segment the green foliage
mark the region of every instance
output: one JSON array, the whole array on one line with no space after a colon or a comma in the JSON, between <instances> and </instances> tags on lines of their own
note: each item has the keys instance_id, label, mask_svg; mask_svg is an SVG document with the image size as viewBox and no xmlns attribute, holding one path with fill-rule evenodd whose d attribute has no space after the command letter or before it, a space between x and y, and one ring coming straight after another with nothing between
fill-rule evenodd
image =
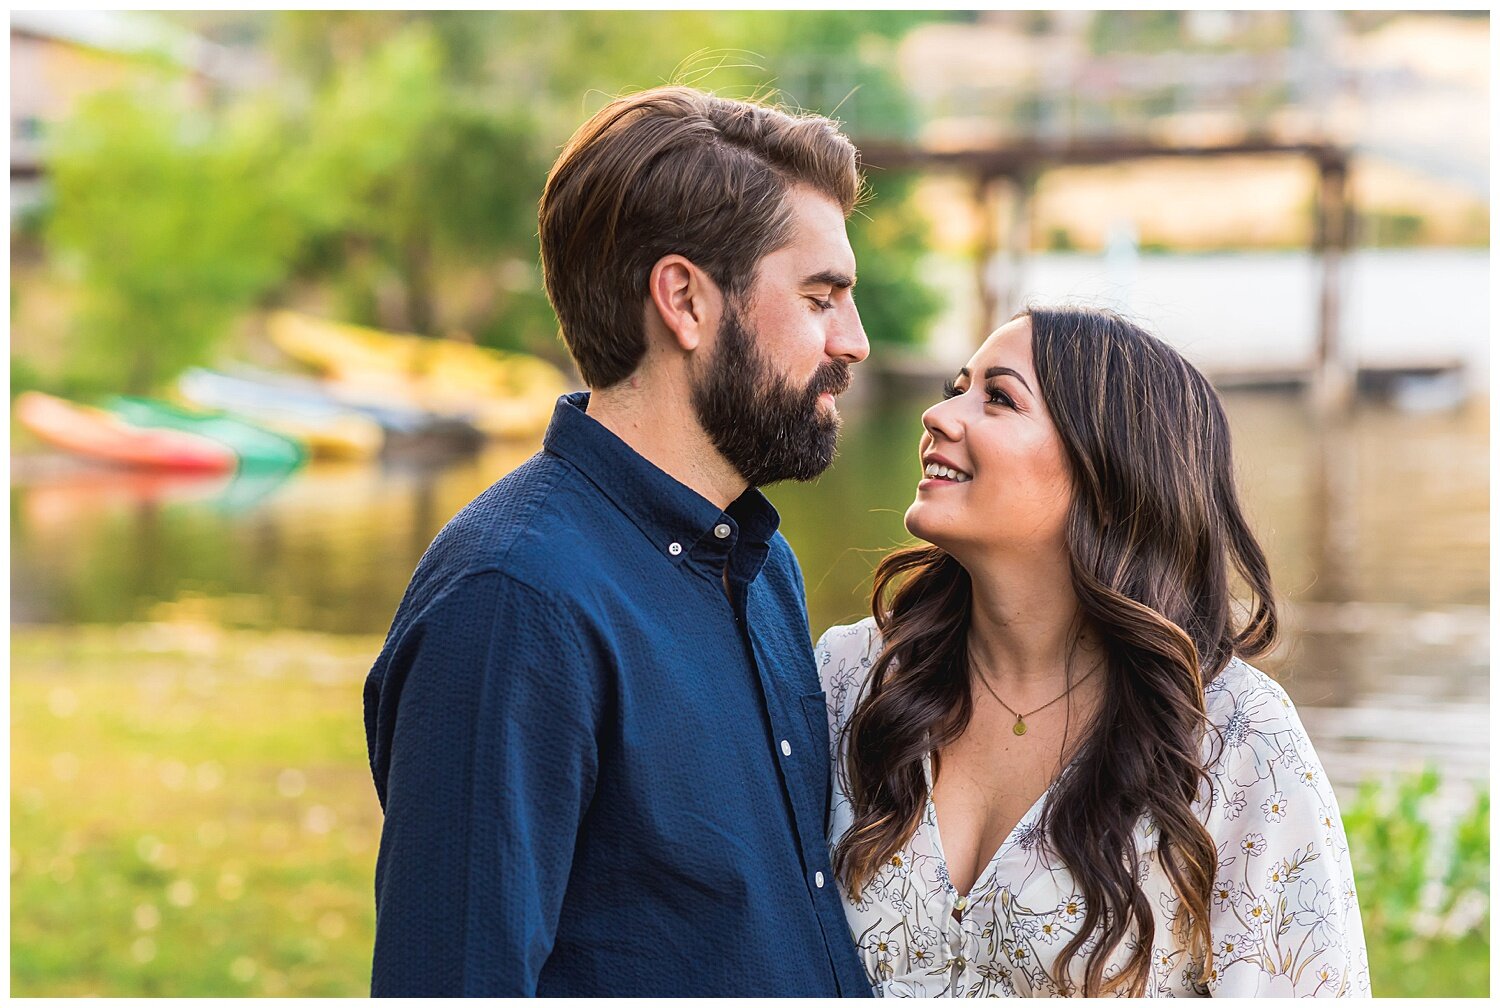
<instances>
[{"instance_id":1,"label":"green foliage","mask_svg":"<svg viewBox=\"0 0 1500 1008\"><path fill-rule=\"evenodd\" d=\"M436 260L454 264L500 259L502 271L523 281L503 284L488 316L467 322L482 343L534 349L552 338L556 326L536 271L535 210L550 159L576 126L613 95L669 82L687 83L736 97L760 96L847 119L853 136L907 136L914 126L911 104L890 69L894 41L912 26L935 16L914 12L519 11L463 14L461 22L389 12L292 12L279 16L282 55L322 84L324 92L301 131L317 167L307 191L343 190L323 205L313 273L338 284L347 316L380 325L376 287L396 277L406 292L406 326L425 332L441 296L431 275ZM926 228L911 202L909 180L877 178L875 197L850 225L860 269L860 304L872 339L912 342L936 310L936 297L920 280L918 259L926 250ZM486 39L484 62L465 56L475 37ZM326 62L328 48L350 54L343 68ZM321 50L310 38L333 39Z\"/></svg>"},{"instance_id":2,"label":"green foliage","mask_svg":"<svg viewBox=\"0 0 1500 1008\"><path fill-rule=\"evenodd\" d=\"M275 156L245 117L216 115L188 106L177 90L155 87L145 90L102 93L87 102L52 135L52 181L55 195L46 235L66 268L76 271L84 287L70 358L76 387L147 393L188 366L206 360L240 310L284 276L296 239L295 221L265 183Z\"/></svg>"},{"instance_id":3,"label":"green foliage","mask_svg":"<svg viewBox=\"0 0 1500 1008\"><path fill-rule=\"evenodd\" d=\"M445 79L445 53L440 36L428 22L410 22L372 50L334 69L313 101L290 115L284 129L299 139L301 151L292 188L295 204L304 209L308 247L314 254L304 261L304 275L331 279L344 290L344 314L354 321L393 324L420 332L432 332L438 321L438 284L444 268L468 262L534 258L535 207L546 169L539 150L537 125L525 108L495 109ZM391 277L400 285L403 310L399 319L377 318L378 288Z\"/></svg>"},{"instance_id":4,"label":"green foliage","mask_svg":"<svg viewBox=\"0 0 1500 1008\"><path fill-rule=\"evenodd\" d=\"M1099 11L1091 18L1088 29L1089 50L1096 54L1121 51L1141 51L1150 52L1170 50L1181 47L1183 35L1182 24L1183 12L1160 10L1116 11Z\"/></svg>"},{"instance_id":5,"label":"green foliage","mask_svg":"<svg viewBox=\"0 0 1500 1008\"><path fill-rule=\"evenodd\" d=\"M1050 252L1070 252L1075 251L1077 247L1071 234L1066 227L1056 226L1049 229L1046 241L1046 249Z\"/></svg>"},{"instance_id":6,"label":"green foliage","mask_svg":"<svg viewBox=\"0 0 1500 1008\"><path fill-rule=\"evenodd\" d=\"M870 180L869 212L857 211L849 223L850 241L856 256L858 279L856 298L863 326L871 343L910 345L920 343L926 326L941 308L941 298L921 277L922 261L928 250L927 223L909 197L915 178L883 172Z\"/></svg>"},{"instance_id":7,"label":"green foliage","mask_svg":"<svg viewBox=\"0 0 1500 1008\"><path fill-rule=\"evenodd\" d=\"M12 402L22 393L29 390L43 388L45 384L43 377L33 365L24 358L12 354L10 362L10 398Z\"/></svg>"},{"instance_id":8,"label":"green foliage","mask_svg":"<svg viewBox=\"0 0 1500 1008\"><path fill-rule=\"evenodd\" d=\"M193 103L179 84L160 81L86 101L51 137L53 193L44 233L53 262L83 286L63 376L50 384L64 393L155 392L187 366L209 362L233 323L252 307L274 302L293 278L332 290L338 312L352 321L430 333L464 329L488 344L535 350L555 343L556 325L537 270L535 209L549 165L566 136L609 96L673 80L737 96L761 95L845 119L854 138L908 136L915 127L911 104L891 70L896 40L918 22L944 16L910 12L807 11L795 12L476 12L298 11L237 23L236 31L267 36L288 72L272 89L228 95L215 106ZM936 309L935 296L921 281L919 262L927 242L908 181L874 176L875 199L850 224L861 268L860 305L873 340L915 340Z\"/></svg>"},{"instance_id":9,"label":"green foliage","mask_svg":"<svg viewBox=\"0 0 1500 1008\"><path fill-rule=\"evenodd\" d=\"M779 18L757 17L750 19L738 36L742 44L764 54L770 81L786 103L840 119L854 139L912 138L916 129L915 107L899 78L890 71L896 60L896 43L915 26L950 16L917 11L871 11L823 10L787 12Z\"/></svg>"},{"instance_id":10,"label":"green foliage","mask_svg":"<svg viewBox=\"0 0 1500 1008\"><path fill-rule=\"evenodd\" d=\"M1427 222L1422 213L1410 211L1369 210L1360 214L1359 220L1362 243L1379 247L1407 247L1415 245L1420 241Z\"/></svg>"},{"instance_id":11,"label":"green foliage","mask_svg":"<svg viewBox=\"0 0 1500 1008\"><path fill-rule=\"evenodd\" d=\"M1435 802L1442 779L1433 767L1420 774L1385 783L1368 781L1343 815L1370 954L1373 989L1380 996L1474 995L1488 993L1487 940L1489 929L1489 790L1480 791L1456 820L1450 835L1442 836L1433 828Z\"/></svg>"},{"instance_id":12,"label":"green foliage","mask_svg":"<svg viewBox=\"0 0 1500 1008\"><path fill-rule=\"evenodd\" d=\"M911 137L916 129L915 107L890 69L894 62L894 43L915 25L936 19L932 14L908 11L808 11L751 19L737 35L747 45L767 54L765 68L783 103L838 118L854 141ZM916 179L909 175L874 170L867 173L869 197L849 222L850 239L858 265L859 283L856 294L863 325L872 343L916 344L942 304L937 292L922 279L922 262L930 247L927 224L912 198Z\"/></svg>"},{"instance_id":13,"label":"green foliage","mask_svg":"<svg viewBox=\"0 0 1500 1008\"><path fill-rule=\"evenodd\" d=\"M414 26L430 35L443 54L440 70L446 84L459 85L473 82L482 76L488 59L489 26L494 14L473 11L333 10L280 11L273 15L263 37L295 77L307 81L315 91L321 91L352 61L359 61Z\"/></svg>"},{"instance_id":14,"label":"green foliage","mask_svg":"<svg viewBox=\"0 0 1500 1008\"><path fill-rule=\"evenodd\" d=\"M764 81L758 73L763 57L739 31L749 18L744 11L506 11L474 24L477 31L486 31L492 53L487 85L502 103L532 106L545 123L552 152L594 111L618 95L671 82L731 90Z\"/></svg>"},{"instance_id":15,"label":"green foliage","mask_svg":"<svg viewBox=\"0 0 1500 1008\"><path fill-rule=\"evenodd\" d=\"M1474 805L1457 823L1453 841L1453 852L1441 881L1442 890L1445 895L1438 912L1445 919L1450 918L1457 908L1458 901L1467 894L1482 894L1484 905L1488 906L1489 888L1490 818L1490 795L1487 789L1479 794Z\"/></svg>"}]
</instances>

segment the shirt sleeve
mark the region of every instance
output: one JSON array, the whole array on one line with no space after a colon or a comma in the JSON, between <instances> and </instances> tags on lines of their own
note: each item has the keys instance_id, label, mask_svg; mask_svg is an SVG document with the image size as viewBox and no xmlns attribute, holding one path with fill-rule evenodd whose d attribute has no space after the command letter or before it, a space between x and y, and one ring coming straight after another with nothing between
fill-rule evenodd
<instances>
[{"instance_id":1,"label":"shirt sleeve","mask_svg":"<svg viewBox=\"0 0 1500 1008\"><path fill-rule=\"evenodd\" d=\"M366 711L372 758L386 816L375 877L377 916L371 991L376 996L536 995L541 969L553 947L578 829L596 780L599 688L577 624L567 610L501 573L469 575L421 614L396 643Z\"/></svg>"},{"instance_id":2,"label":"shirt sleeve","mask_svg":"<svg viewBox=\"0 0 1500 1008\"><path fill-rule=\"evenodd\" d=\"M825 693L829 724L829 740L834 762L838 761L839 735L853 714L879 650L880 639L871 617L854 624L832 627L821 636L814 646L814 656L821 687Z\"/></svg>"},{"instance_id":3,"label":"shirt sleeve","mask_svg":"<svg viewBox=\"0 0 1500 1008\"><path fill-rule=\"evenodd\" d=\"M1222 756L1209 770L1215 797L1206 822L1218 848L1219 868L1209 906L1214 958L1207 983L1214 997L1370 997L1367 955L1346 838L1333 790L1289 699L1277 684L1257 672L1256 683L1232 696L1233 707L1221 736Z\"/></svg>"}]
</instances>

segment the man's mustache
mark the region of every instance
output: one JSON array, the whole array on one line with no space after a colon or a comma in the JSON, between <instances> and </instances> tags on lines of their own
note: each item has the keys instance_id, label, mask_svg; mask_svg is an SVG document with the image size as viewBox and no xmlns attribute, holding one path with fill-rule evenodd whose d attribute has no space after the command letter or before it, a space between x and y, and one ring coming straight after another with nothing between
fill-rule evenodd
<instances>
[{"instance_id":1,"label":"man's mustache","mask_svg":"<svg viewBox=\"0 0 1500 1008\"><path fill-rule=\"evenodd\" d=\"M840 360L827 362L819 366L809 387L809 397L815 397L826 392L838 396L847 391L851 381L851 369L848 363Z\"/></svg>"}]
</instances>

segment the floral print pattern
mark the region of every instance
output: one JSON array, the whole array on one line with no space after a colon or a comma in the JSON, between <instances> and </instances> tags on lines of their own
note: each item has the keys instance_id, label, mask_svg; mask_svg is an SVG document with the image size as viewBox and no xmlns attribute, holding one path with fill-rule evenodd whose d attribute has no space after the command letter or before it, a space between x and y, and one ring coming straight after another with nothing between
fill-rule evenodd
<instances>
[{"instance_id":1,"label":"floral print pattern","mask_svg":"<svg viewBox=\"0 0 1500 1008\"><path fill-rule=\"evenodd\" d=\"M1195 804L1218 849L1218 873L1210 901L1211 962L1194 961L1172 932L1181 904L1155 858L1155 827L1145 816L1135 829L1141 883L1154 909L1147 996L1370 996L1368 962L1345 835L1331 788L1289 698L1277 683L1237 658L1204 690L1210 724L1203 751L1211 785ZM1081 926L1086 908L1069 871L1050 856L1040 822L1045 794L1023 817L964 896L949 881L931 796L931 757L925 764L930 795L915 834L859 895L843 892L847 919L875 994L886 996L1058 996L1081 985L1084 960L1098 940L1090 935L1074 962L1058 958ZM834 776L829 841L835 843L852 824L842 737L882 646L872 618L829 630L815 647L817 663L828 700ZM1115 976L1143 937L1137 933L1114 949L1104 975Z\"/></svg>"}]
</instances>

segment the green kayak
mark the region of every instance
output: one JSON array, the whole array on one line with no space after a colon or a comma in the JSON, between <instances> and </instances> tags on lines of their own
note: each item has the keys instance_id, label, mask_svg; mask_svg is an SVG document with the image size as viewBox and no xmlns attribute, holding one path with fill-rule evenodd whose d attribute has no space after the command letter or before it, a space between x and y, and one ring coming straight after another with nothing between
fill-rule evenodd
<instances>
[{"instance_id":1,"label":"green kayak","mask_svg":"<svg viewBox=\"0 0 1500 1008\"><path fill-rule=\"evenodd\" d=\"M306 451L303 445L290 437L264 429L228 413L194 411L156 400L118 395L105 405L111 413L136 426L184 431L205 437L230 447L238 456L241 469L290 469L299 466L306 458Z\"/></svg>"}]
</instances>

